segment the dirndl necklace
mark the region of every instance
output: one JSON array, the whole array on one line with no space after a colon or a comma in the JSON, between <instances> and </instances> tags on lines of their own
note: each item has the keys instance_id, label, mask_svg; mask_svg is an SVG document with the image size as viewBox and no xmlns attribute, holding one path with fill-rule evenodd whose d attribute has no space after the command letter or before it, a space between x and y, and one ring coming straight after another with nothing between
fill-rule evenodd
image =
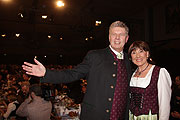
<instances>
[{"instance_id":1,"label":"dirndl necklace","mask_svg":"<svg viewBox=\"0 0 180 120\"><path fill-rule=\"evenodd\" d=\"M148 62L148 65L141 71L140 72L138 67L137 73L137 77L139 77L141 74L143 72L148 68L149 64Z\"/></svg>"}]
</instances>

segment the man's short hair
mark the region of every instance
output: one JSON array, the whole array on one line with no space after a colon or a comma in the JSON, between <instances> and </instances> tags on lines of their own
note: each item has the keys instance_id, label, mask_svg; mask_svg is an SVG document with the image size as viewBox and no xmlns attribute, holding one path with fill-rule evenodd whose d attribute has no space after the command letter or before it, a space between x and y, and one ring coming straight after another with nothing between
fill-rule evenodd
<instances>
[{"instance_id":1,"label":"man's short hair","mask_svg":"<svg viewBox=\"0 0 180 120\"><path fill-rule=\"evenodd\" d=\"M116 21L112 23L109 28L109 33L111 29L115 27L120 27L125 29L127 36L129 32L129 29L125 23L121 21Z\"/></svg>"},{"instance_id":2,"label":"man's short hair","mask_svg":"<svg viewBox=\"0 0 180 120\"><path fill-rule=\"evenodd\" d=\"M30 84L28 81L24 81L21 83L21 87L26 86L28 86L29 88Z\"/></svg>"},{"instance_id":3,"label":"man's short hair","mask_svg":"<svg viewBox=\"0 0 180 120\"><path fill-rule=\"evenodd\" d=\"M34 84L30 86L29 93L30 93L34 92L36 96L38 96L42 97L42 89L40 85L38 84Z\"/></svg>"}]
</instances>

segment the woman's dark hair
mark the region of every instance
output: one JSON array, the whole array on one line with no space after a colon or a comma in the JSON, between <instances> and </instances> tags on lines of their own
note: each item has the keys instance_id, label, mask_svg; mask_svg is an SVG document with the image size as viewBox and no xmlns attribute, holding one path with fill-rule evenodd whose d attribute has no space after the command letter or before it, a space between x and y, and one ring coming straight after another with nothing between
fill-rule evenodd
<instances>
[{"instance_id":1,"label":"woman's dark hair","mask_svg":"<svg viewBox=\"0 0 180 120\"><path fill-rule=\"evenodd\" d=\"M143 41L137 41L133 42L130 46L128 50L128 54L131 59L131 55L132 51L138 49L138 48L147 52L149 52L149 56L147 60L148 62L149 63L154 64L154 63L151 58L150 55L150 48L147 42Z\"/></svg>"}]
</instances>

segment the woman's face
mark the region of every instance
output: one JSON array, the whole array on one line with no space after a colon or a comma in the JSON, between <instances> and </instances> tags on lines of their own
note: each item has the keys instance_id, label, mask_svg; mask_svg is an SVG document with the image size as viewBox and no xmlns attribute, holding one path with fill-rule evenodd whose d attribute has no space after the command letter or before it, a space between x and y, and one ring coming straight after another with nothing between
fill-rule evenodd
<instances>
[{"instance_id":1,"label":"woman's face","mask_svg":"<svg viewBox=\"0 0 180 120\"><path fill-rule=\"evenodd\" d=\"M11 102L11 98L9 97L7 97L8 102L10 103Z\"/></svg>"},{"instance_id":2,"label":"woman's face","mask_svg":"<svg viewBox=\"0 0 180 120\"><path fill-rule=\"evenodd\" d=\"M176 85L180 85L180 77L178 75L175 79L176 83Z\"/></svg>"},{"instance_id":3,"label":"woman's face","mask_svg":"<svg viewBox=\"0 0 180 120\"><path fill-rule=\"evenodd\" d=\"M138 66L139 67L147 64L149 62L147 60L149 56L149 52L147 51L142 50L144 49L137 48L131 52L131 54L132 62Z\"/></svg>"}]
</instances>

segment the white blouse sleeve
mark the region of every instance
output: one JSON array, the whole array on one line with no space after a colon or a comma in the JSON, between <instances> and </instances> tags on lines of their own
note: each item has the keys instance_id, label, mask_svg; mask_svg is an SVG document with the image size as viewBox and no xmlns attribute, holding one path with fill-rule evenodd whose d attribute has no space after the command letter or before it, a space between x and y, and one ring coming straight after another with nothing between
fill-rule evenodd
<instances>
[{"instance_id":1,"label":"white blouse sleeve","mask_svg":"<svg viewBox=\"0 0 180 120\"><path fill-rule=\"evenodd\" d=\"M158 94L159 110L159 120L169 120L170 110L170 106L171 94L172 90L171 92L171 87L172 83L171 78L168 72L165 68L161 68L160 70L158 82Z\"/></svg>"}]
</instances>

